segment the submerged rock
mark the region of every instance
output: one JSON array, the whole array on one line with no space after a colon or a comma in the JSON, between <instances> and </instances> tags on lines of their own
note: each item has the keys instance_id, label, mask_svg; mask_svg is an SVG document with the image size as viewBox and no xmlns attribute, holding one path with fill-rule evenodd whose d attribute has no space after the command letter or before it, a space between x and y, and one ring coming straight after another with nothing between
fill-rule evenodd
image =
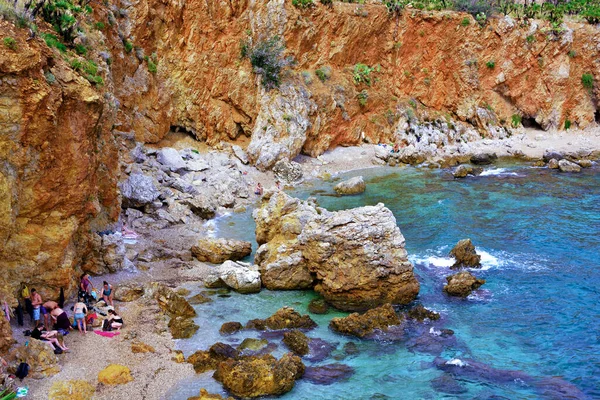
<instances>
[{"instance_id":1,"label":"submerged rock","mask_svg":"<svg viewBox=\"0 0 600 400\"><path fill-rule=\"evenodd\" d=\"M427 319L432 320L430 321L435 321L440 319L440 314L436 312L426 309L421 303L409 310L407 314L409 318L414 319L420 322L422 322Z\"/></svg>"},{"instance_id":2,"label":"submerged rock","mask_svg":"<svg viewBox=\"0 0 600 400\"><path fill-rule=\"evenodd\" d=\"M257 242L261 245L257 251L256 262L260 266L264 285L270 289L296 289L309 288L316 279L315 290L321 294L327 302L342 310L365 310L388 302L406 304L416 297L419 287L404 247L404 239L390 210L382 204L335 212L330 212L311 203L294 199L282 192L264 194L261 206L253 215L257 225Z\"/></svg>"},{"instance_id":3,"label":"submerged rock","mask_svg":"<svg viewBox=\"0 0 600 400\"><path fill-rule=\"evenodd\" d=\"M307 380L315 384L328 385L345 380L352 376L354 373L354 368L344 364L339 363L330 364L321 366L310 367L306 367L304 377Z\"/></svg>"},{"instance_id":4,"label":"submerged rock","mask_svg":"<svg viewBox=\"0 0 600 400\"><path fill-rule=\"evenodd\" d=\"M326 314L328 311L329 307L324 299L312 299L308 306L309 313L310 312L314 314Z\"/></svg>"},{"instance_id":5,"label":"submerged rock","mask_svg":"<svg viewBox=\"0 0 600 400\"><path fill-rule=\"evenodd\" d=\"M469 272L467 271L463 271L448 277L446 277L448 284L444 286L444 291L450 295L455 296L463 297L467 297L472 291L477 289L486 282L482 279L478 279Z\"/></svg>"},{"instance_id":6,"label":"submerged rock","mask_svg":"<svg viewBox=\"0 0 600 400\"><path fill-rule=\"evenodd\" d=\"M364 181L362 176L358 176L339 183L334 187L335 192L339 194L346 195L350 195L363 193L366 189L366 185Z\"/></svg>"},{"instance_id":7,"label":"submerged rock","mask_svg":"<svg viewBox=\"0 0 600 400\"><path fill-rule=\"evenodd\" d=\"M197 245L192 247L191 250L192 254L200 261L208 262L217 264L222 263L228 260L238 260L251 254L251 243L245 241L221 238L203 238L199 240Z\"/></svg>"},{"instance_id":8,"label":"submerged rock","mask_svg":"<svg viewBox=\"0 0 600 400\"><path fill-rule=\"evenodd\" d=\"M221 395L208 393L207 389L201 388L198 396L193 396L188 398L187 400L236 400L232 397L222 397Z\"/></svg>"},{"instance_id":9,"label":"submerged rock","mask_svg":"<svg viewBox=\"0 0 600 400\"><path fill-rule=\"evenodd\" d=\"M431 381L431 385L434 390L438 392L449 394L461 394L467 392L467 389L460 385L460 384L452 375L448 374L444 374L436 378Z\"/></svg>"},{"instance_id":10,"label":"submerged rock","mask_svg":"<svg viewBox=\"0 0 600 400\"><path fill-rule=\"evenodd\" d=\"M459 241L451 251L450 255L454 257L456 261L451 267L452 269L467 268L477 268L481 267L480 260L481 262L481 256L476 253L475 248L470 239L464 239Z\"/></svg>"},{"instance_id":11,"label":"submerged rock","mask_svg":"<svg viewBox=\"0 0 600 400\"><path fill-rule=\"evenodd\" d=\"M236 396L247 398L266 396L281 395L288 392L293 388L295 381L303 376L305 368L300 358L289 353L278 360L270 355L266 355L254 357L245 357L236 360L230 359L220 362L213 377L218 381L230 392Z\"/></svg>"},{"instance_id":12,"label":"submerged rock","mask_svg":"<svg viewBox=\"0 0 600 400\"><path fill-rule=\"evenodd\" d=\"M225 322L221 327L219 331L221 335L230 335L235 333L243 329L243 325L239 322Z\"/></svg>"},{"instance_id":13,"label":"submerged rock","mask_svg":"<svg viewBox=\"0 0 600 400\"><path fill-rule=\"evenodd\" d=\"M227 344L219 342L213 345L209 350L199 350L188 357L186 361L191 364L192 364L196 373L201 373L209 370L216 369L218 364L223 361L228 359L237 357L239 354L238 350Z\"/></svg>"},{"instance_id":14,"label":"submerged rock","mask_svg":"<svg viewBox=\"0 0 600 400\"><path fill-rule=\"evenodd\" d=\"M272 330L293 329L304 329L309 330L314 328L318 325L307 315L302 315L290 307L283 307L275 312L274 314L263 321L265 328Z\"/></svg>"},{"instance_id":15,"label":"submerged rock","mask_svg":"<svg viewBox=\"0 0 600 400\"><path fill-rule=\"evenodd\" d=\"M401 319L396 313L391 304L387 304L365 312L364 314L354 313L342 318L333 318L330 322L330 328L339 333L363 338L371 334L376 330L386 331L389 327L401 324Z\"/></svg>"},{"instance_id":16,"label":"submerged rock","mask_svg":"<svg viewBox=\"0 0 600 400\"><path fill-rule=\"evenodd\" d=\"M246 338L242 342L237 348L240 351L248 350L250 351L257 352L263 349L269 345L269 342L265 339Z\"/></svg>"},{"instance_id":17,"label":"submerged rock","mask_svg":"<svg viewBox=\"0 0 600 400\"><path fill-rule=\"evenodd\" d=\"M288 332L285 332L283 336L283 342L286 346L289 349L295 354L301 357L309 353L309 344L308 346L309 338L299 330L295 329Z\"/></svg>"},{"instance_id":18,"label":"submerged rock","mask_svg":"<svg viewBox=\"0 0 600 400\"><path fill-rule=\"evenodd\" d=\"M453 173L454 178L463 178L470 174L473 174L473 167L469 165L465 164L462 164L457 167Z\"/></svg>"},{"instance_id":19,"label":"submerged rock","mask_svg":"<svg viewBox=\"0 0 600 400\"><path fill-rule=\"evenodd\" d=\"M195 295L188 299L189 304L194 305L203 304L208 302L212 302L212 299L203 295L202 293L199 293Z\"/></svg>"}]
</instances>

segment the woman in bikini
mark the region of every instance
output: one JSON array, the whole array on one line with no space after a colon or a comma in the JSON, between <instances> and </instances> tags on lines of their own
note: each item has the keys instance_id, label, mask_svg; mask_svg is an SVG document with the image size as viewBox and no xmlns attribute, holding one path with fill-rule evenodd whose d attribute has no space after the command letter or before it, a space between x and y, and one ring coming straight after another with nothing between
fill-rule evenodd
<instances>
[{"instance_id":1,"label":"woman in bikini","mask_svg":"<svg viewBox=\"0 0 600 400\"><path fill-rule=\"evenodd\" d=\"M107 305L109 305L114 307L113 300L113 290L112 285L110 285L107 281L103 281L103 288L102 293L103 299Z\"/></svg>"},{"instance_id":2,"label":"woman in bikini","mask_svg":"<svg viewBox=\"0 0 600 400\"><path fill-rule=\"evenodd\" d=\"M86 306L83 302L79 302L75 304L74 309L74 319L77 325L79 332L84 332L82 333L86 334L86 326L85 317L88 311Z\"/></svg>"},{"instance_id":3,"label":"woman in bikini","mask_svg":"<svg viewBox=\"0 0 600 400\"><path fill-rule=\"evenodd\" d=\"M111 325L112 328L119 331L123 324L123 320L122 317L117 314L115 310L109 308L108 312L109 316L108 320L110 321Z\"/></svg>"}]
</instances>

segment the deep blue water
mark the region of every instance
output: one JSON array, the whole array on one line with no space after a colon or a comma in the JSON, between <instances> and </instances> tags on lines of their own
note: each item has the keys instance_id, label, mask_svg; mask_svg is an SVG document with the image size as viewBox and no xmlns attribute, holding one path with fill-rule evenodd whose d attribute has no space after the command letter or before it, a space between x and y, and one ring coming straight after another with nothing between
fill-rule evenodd
<instances>
[{"instance_id":1,"label":"deep blue water","mask_svg":"<svg viewBox=\"0 0 600 400\"><path fill-rule=\"evenodd\" d=\"M377 168L345 174L341 178L364 175L368 190L360 196L336 197L332 193L333 182L311 182L290 193L301 198L316 196L320 205L332 211L382 202L391 209L406 240L406 247L421 285L418 302L442 314L441 327L454 329L457 342L438 354L446 359L459 359L467 363L480 362L490 368L491 374L457 375L454 382L463 393L449 394L435 388L431 381L444 375L433 363L436 355L411 346L410 342L363 342L333 334L327 327L328 321L341 313L313 316L320 326L308 335L337 343L336 358L355 368L355 374L346 381L325 386L299 381L285 399L352 399L399 398L410 399L569 398L558 389L565 388L577 398L600 398L600 310L599 303L600 265L600 172L596 167L574 175L522 165L504 165L502 170L491 166L484 176L455 181L446 170ZM200 331L193 339L178 342L186 355L220 341L236 344L245 337L256 337L256 333L247 332L222 338L217 331L223 322L235 320L243 323L252 318L265 318L282 306L290 305L303 313L307 313L307 303L316 296L311 292L264 292L244 296L232 293L230 298L213 297L215 301L198 307ZM470 237L483 257L483 268L473 273L487 281L481 290L466 299L449 298L441 292L446 276L451 274L447 254L457 240ZM219 221L219 235L253 240L254 225L249 213L229 216ZM223 394L221 386L206 373L178 385L170 398L185 398L198 393L200 386ZM347 340L357 343L361 353L345 357L340 349ZM525 379L502 379L507 375L496 370L521 371ZM276 355L286 351L281 346Z\"/></svg>"}]
</instances>

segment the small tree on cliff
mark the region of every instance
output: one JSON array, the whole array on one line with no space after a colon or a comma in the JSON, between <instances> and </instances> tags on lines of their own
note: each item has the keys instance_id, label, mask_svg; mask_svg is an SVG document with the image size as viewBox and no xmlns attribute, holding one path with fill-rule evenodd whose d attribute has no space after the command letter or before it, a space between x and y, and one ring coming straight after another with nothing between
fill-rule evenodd
<instances>
[{"instance_id":1,"label":"small tree on cliff","mask_svg":"<svg viewBox=\"0 0 600 400\"><path fill-rule=\"evenodd\" d=\"M261 41L254 47L250 44L246 44L244 53L248 55L252 64L254 73L262 76L262 84L265 89L268 90L278 87L280 83L280 76L282 69L292 64L293 60L292 56L284 57L285 46L281 42L279 36L275 36L269 39Z\"/></svg>"}]
</instances>

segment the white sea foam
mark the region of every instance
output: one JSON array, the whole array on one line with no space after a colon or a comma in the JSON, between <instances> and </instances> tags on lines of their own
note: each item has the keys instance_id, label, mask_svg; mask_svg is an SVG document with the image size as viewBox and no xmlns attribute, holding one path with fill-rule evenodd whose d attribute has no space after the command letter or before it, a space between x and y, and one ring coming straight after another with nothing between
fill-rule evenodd
<instances>
[{"instance_id":1,"label":"white sea foam","mask_svg":"<svg viewBox=\"0 0 600 400\"><path fill-rule=\"evenodd\" d=\"M439 336L441 335L441 331L436 329L433 327L431 327L429 331L430 334L434 336Z\"/></svg>"},{"instance_id":2,"label":"white sea foam","mask_svg":"<svg viewBox=\"0 0 600 400\"><path fill-rule=\"evenodd\" d=\"M456 358L449 360L444 364L449 365L453 365L457 366L462 367L468 366L469 364L457 358Z\"/></svg>"},{"instance_id":3,"label":"white sea foam","mask_svg":"<svg viewBox=\"0 0 600 400\"><path fill-rule=\"evenodd\" d=\"M423 264L428 267L448 268L454 264L454 259L449 257L433 256L426 256L424 257L412 257L412 262L418 264Z\"/></svg>"},{"instance_id":4,"label":"white sea foam","mask_svg":"<svg viewBox=\"0 0 600 400\"><path fill-rule=\"evenodd\" d=\"M491 168L493 169L488 169L483 171L479 176L522 176L517 173L508 171L506 168Z\"/></svg>"}]
</instances>

